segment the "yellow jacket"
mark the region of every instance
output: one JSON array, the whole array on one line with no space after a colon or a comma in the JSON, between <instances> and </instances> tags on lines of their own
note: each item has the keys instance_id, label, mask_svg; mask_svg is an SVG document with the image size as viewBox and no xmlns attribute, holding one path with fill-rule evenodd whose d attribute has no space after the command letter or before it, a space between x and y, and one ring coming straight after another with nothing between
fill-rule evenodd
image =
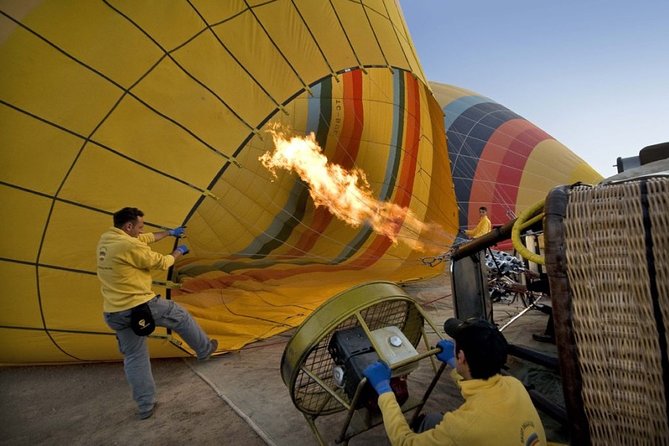
<instances>
[{"instance_id":1,"label":"yellow jacket","mask_svg":"<svg viewBox=\"0 0 669 446\"><path fill-rule=\"evenodd\" d=\"M465 231L465 234L473 238L477 238L491 231L492 227L491 222L487 215L484 215L479 221L476 227L472 229Z\"/></svg>"},{"instance_id":2,"label":"yellow jacket","mask_svg":"<svg viewBox=\"0 0 669 446\"><path fill-rule=\"evenodd\" d=\"M163 255L152 250L149 245L156 240L152 233L141 234L136 238L130 236L118 228L113 227L101 235L97 248L97 274L101 284L101 292L104 299L103 312L118 312L132 308L153 298L151 270L166 270L176 261L172 255Z\"/></svg>"},{"instance_id":3,"label":"yellow jacket","mask_svg":"<svg viewBox=\"0 0 669 446\"><path fill-rule=\"evenodd\" d=\"M392 392L388 392L379 396L379 405L381 409L385 428L392 445L460 445L475 446L480 445L513 446L546 445L546 438L541 420L527 392L520 381L513 377L496 375L486 380L474 379L464 381L454 369L451 374L458 383L465 402L457 409L444 415L443 420L434 428L421 433L414 433L410 428Z\"/></svg>"}]
</instances>

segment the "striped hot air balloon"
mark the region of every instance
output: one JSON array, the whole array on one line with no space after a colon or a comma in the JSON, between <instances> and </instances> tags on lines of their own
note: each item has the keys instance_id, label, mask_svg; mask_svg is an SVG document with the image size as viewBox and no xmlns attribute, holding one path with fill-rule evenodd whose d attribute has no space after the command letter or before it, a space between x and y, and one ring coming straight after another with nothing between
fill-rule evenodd
<instances>
[{"instance_id":1,"label":"striped hot air balloon","mask_svg":"<svg viewBox=\"0 0 669 446\"><path fill-rule=\"evenodd\" d=\"M598 183L602 178L591 166L554 138L524 118L491 99L462 88L435 82L429 83L443 111L452 174L460 213L459 220L460 227L474 227L479 219L479 207L486 206L493 226L506 223L530 206L544 199L549 190L558 185L575 183L579 181L590 184Z\"/></svg>"}]
</instances>

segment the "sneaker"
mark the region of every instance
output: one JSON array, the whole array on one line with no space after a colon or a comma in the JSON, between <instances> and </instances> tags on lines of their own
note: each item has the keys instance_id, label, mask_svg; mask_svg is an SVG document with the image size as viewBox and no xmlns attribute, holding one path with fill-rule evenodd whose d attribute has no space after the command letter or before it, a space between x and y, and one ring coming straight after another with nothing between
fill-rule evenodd
<instances>
[{"instance_id":1,"label":"sneaker","mask_svg":"<svg viewBox=\"0 0 669 446\"><path fill-rule=\"evenodd\" d=\"M212 356L212 354L216 352L218 345L218 341L215 339L210 339L210 349L208 353L202 358L198 359L202 361L207 360Z\"/></svg>"},{"instance_id":2,"label":"sneaker","mask_svg":"<svg viewBox=\"0 0 669 446\"><path fill-rule=\"evenodd\" d=\"M144 420L152 417L156 409L157 405L157 403L156 402L153 406L153 407L146 411L142 412L139 413L139 416L140 420Z\"/></svg>"}]
</instances>

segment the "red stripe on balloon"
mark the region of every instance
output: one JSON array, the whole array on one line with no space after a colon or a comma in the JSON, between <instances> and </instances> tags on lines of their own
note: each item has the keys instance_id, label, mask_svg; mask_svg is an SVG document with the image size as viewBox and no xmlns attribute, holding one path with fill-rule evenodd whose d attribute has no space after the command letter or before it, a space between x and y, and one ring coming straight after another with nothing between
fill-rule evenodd
<instances>
[{"instance_id":1,"label":"red stripe on balloon","mask_svg":"<svg viewBox=\"0 0 669 446\"><path fill-rule=\"evenodd\" d=\"M335 153L331 158L330 162L341 166L346 169L352 168L359 152L364 120L364 109L362 101L363 93L362 70L354 70L343 75L344 90L343 107L343 118L341 135ZM295 257L302 256L312 249L316 242L327 228L333 219L333 215L324 207L317 207L314 212L314 216L310 225L303 233L292 249L286 253L286 257ZM336 119L337 114L333 112L333 118ZM338 105L334 103L333 110Z\"/></svg>"},{"instance_id":2,"label":"red stripe on balloon","mask_svg":"<svg viewBox=\"0 0 669 446\"><path fill-rule=\"evenodd\" d=\"M488 207L491 221L495 226L508 222L510 218L506 213L507 209L515 210L515 205L518 192L518 188L527 159L536 145L541 141L551 137L528 121L522 118L510 120L500 126L490 137L481 154L472 183L468 211L468 225L473 226L477 224L479 219L478 207L483 206Z\"/></svg>"}]
</instances>

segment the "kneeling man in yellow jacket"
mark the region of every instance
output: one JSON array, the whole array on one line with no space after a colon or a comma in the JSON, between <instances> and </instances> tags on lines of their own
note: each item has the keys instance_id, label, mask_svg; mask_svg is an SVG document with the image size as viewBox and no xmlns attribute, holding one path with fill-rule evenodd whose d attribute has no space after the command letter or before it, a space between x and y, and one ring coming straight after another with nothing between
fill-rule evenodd
<instances>
[{"instance_id":1,"label":"kneeling man in yellow jacket","mask_svg":"<svg viewBox=\"0 0 669 446\"><path fill-rule=\"evenodd\" d=\"M456 341L442 340L437 344L442 350L436 357L453 368L451 375L458 384L465 402L457 410L443 414L427 414L414 432L409 426L390 386L391 371L385 363L379 361L367 367L363 372L379 395L378 401L387 434L393 445L528 445L546 445L546 439L542 423L523 384L514 377L499 374L506 361L508 344L500 331L493 325L485 320L477 319L462 321L451 317L444 325L444 331Z\"/></svg>"}]
</instances>

